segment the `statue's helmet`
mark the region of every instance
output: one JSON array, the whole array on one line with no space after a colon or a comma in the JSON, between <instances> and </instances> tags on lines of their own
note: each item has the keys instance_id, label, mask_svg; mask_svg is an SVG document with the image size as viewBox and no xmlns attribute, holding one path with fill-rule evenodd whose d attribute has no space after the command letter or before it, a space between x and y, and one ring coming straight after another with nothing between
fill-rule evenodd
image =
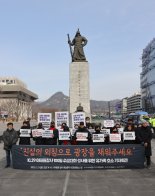
<instances>
[{"instance_id":1,"label":"statue's helmet","mask_svg":"<svg viewBox=\"0 0 155 196\"><path fill-rule=\"evenodd\" d=\"M78 29L76 33L76 37L78 35L81 35L79 29Z\"/></svg>"}]
</instances>

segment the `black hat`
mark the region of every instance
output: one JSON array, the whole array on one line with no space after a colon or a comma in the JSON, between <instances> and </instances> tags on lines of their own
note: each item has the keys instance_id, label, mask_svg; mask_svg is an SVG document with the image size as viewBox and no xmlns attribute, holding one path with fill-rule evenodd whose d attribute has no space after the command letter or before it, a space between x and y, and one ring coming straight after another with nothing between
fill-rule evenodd
<instances>
[{"instance_id":1,"label":"black hat","mask_svg":"<svg viewBox=\"0 0 155 196\"><path fill-rule=\"evenodd\" d=\"M84 122L80 122L80 125L84 125Z\"/></svg>"}]
</instances>

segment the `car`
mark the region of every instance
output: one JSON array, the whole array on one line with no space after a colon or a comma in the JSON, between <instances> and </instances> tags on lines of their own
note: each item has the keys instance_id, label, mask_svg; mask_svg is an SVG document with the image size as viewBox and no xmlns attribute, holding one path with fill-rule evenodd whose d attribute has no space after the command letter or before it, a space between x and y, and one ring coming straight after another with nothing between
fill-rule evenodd
<instances>
[{"instance_id":1,"label":"car","mask_svg":"<svg viewBox=\"0 0 155 196\"><path fill-rule=\"evenodd\" d=\"M147 112L140 111L142 112L137 112L128 114L125 118L121 120L123 126L124 124L124 127L127 123L129 119L132 119L134 124L138 126L140 123L141 125L141 120L144 119L149 122L149 117Z\"/></svg>"}]
</instances>

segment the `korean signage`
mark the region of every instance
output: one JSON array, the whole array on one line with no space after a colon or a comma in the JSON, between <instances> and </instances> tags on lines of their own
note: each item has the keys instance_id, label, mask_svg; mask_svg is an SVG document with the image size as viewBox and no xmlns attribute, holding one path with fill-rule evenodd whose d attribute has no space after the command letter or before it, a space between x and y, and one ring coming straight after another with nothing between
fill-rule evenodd
<instances>
[{"instance_id":1,"label":"korean signage","mask_svg":"<svg viewBox=\"0 0 155 196\"><path fill-rule=\"evenodd\" d=\"M74 128L77 123L79 125L80 122L84 122L84 126L85 124L85 113L83 112L76 112L78 113L73 113L72 116L72 128Z\"/></svg>"},{"instance_id":2,"label":"korean signage","mask_svg":"<svg viewBox=\"0 0 155 196\"><path fill-rule=\"evenodd\" d=\"M121 142L121 134L110 134L109 137L110 142Z\"/></svg>"},{"instance_id":3,"label":"korean signage","mask_svg":"<svg viewBox=\"0 0 155 196\"><path fill-rule=\"evenodd\" d=\"M93 169L122 168L144 168L144 148L142 145L138 144L115 145L111 144L112 145L95 145L93 146L89 145L79 146L75 145L71 146L65 145L67 146L31 146L17 145L13 146L12 151L13 168L18 169L45 169L43 170L50 169L58 169L56 170L65 169Z\"/></svg>"},{"instance_id":4,"label":"korean signage","mask_svg":"<svg viewBox=\"0 0 155 196\"><path fill-rule=\"evenodd\" d=\"M42 133L43 129L33 129L32 132L32 136L35 137L42 137Z\"/></svg>"},{"instance_id":5,"label":"korean signage","mask_svg":"<svg viewBox=\"0 0 155 196\"><path fill-rule=\"evenodd\" d=\"M31 130L29 129L20 129L20 137L31 137Z\"/></svg>"},{"instance_id":6,"label":"korean signage","mask_svg":"<svg viewBox=\"0 0 155 196\"><path fill-rule=\"evenodd\" d=\"M104 136L110 135L110 129L102 129L101 132L102 132L106 135Z\"/></svg>"},{"instance_id":7,"label":"korean signage","mask_svg":"<svg viewBox=\"0 0 155 196\"><path fill-rule=\"evenodd\" d=\"M32 136L34 137L38 137L49 138L53 138L53 130L49 130L45 129L46 130L40 129L36 129L32 130Z\"/></svg>"},{"instance_id":8,"label":"korean signage","mask_svg":"<svg viewBox=\"0 0 155 196\"><path fill-rule=\"evenodd\" d=\"M66 123L67 127L69 124L69 115L67 111L65 112L55 112L55 125L57 129L60 129L62 124L62 123Z\"/></svg>"},{"instance_id":9,"label":"korean signage","mask_svg":"<svg viewBox=\"0 0 155 196\"><path fill-rule=\"evenodd\" d=\"M135 140L135 132L124 132L123 135L123 140Z\"/></svg>"},{"instance_id":10,"label":"korean signage","mask_svg":"<svg viewBox=\"0 0 155 196\"><path fill-rule=\"evenodd\" d=\"M70 136L71 136L70 132L59 131L59 140L70 140Z\"/></svg>"},{"instance_id":11,"label":"korean signage","mask_svg":"<svg viewBox=\"0 0 155 196\"><path fill-rule=\"evenodd\" d=\"M45 138L53 138L54 134L53 136L53 130L43 130L42 133L42 137Z\"/></svg>"},{"instance_id":12,"label":"korean signage","mask_svg":"<svg viewBox=\"0 0 155 196\"><path fill-rule=\"evenodd\" d=\"M104 134L94 134L91 136L93 136L92 140L93 138L93 142L104 142Z\"/></svg>"},{"instance_id":13,"label":"korean signage","mask_svg":"<svg viewBox=\"0 0 155 196\"><path fill-rule=\"evenodd\" d=\"M103 124L105 128L106 126L107 128L110 127L114 127L115 123L114 124L114 120L104 120Z\"/></svg>"},{"instance_id":14,"label":"korean signage","mask_svg":"<svg viewBox=\"0 0 155 196\"><path fill-rule=\"evenodd\" d=\"M52 117L51 113L38 113L38 123L42 123L43 127L48 129L50 126L50 122L51 124Z\"/></svg>"},{"instance_id":15,"label":"korean signage","mask_svg":"<svg viewBox=\"0 0 155 196\"><path fill-rule=\"evenodd\" d=\"M76 135L76 140L79 141L88 141L88 133L77 132Z\"/></svg>"}]
</instances>

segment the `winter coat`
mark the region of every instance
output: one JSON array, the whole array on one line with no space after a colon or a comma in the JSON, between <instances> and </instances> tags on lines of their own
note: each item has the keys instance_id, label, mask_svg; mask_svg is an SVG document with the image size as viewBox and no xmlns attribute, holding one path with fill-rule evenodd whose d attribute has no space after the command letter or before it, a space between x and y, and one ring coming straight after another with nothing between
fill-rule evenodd
<instances>
[{"instance_id":1,"label":"winter coat","mask_svg":"<svg viewBox=\"0 0 155 196\"><path fill-rule=\"evenodd\" d=\"M58 128L57 130L54 126L54 128L50 128L49 130L53 130L54 137L52 138L45 138L45 145L57 145L58 135Z\"/></svg>"},{"instance_id":2,"label":"winter coat","mask_svg":"<svg viewBox=\"0 0 155 196\"><path fill-rule=\"evenodd\" d=\"M92 143L91 139L91 135L89 131L86 127L81 128L80 126L78 129L78 130L75 131L74 135L74 139L76 139L77 139L76 134L79 133L88 133L88 141L78 141L76 140L76 144L79 145L91 145Z\"/></svg>"},{"instance_id":3,"label":"winter coat","mask_svg":"<svg viewBox=\"0 0 155 196\"><path fill-rule=\"evenodd\" d=\"M20 134L19 136L20 138L19 145L30 145L31 144L30 139L30 137L20 137ZM30 129L30 126L22 126L21 129Z\"/></svg>"},{"instance_id":4,"label":"winter coat","mask_svg":"<svg viewBox=\"0 0 155 196\"><path fill-rule=\"evenodd\" d=\"M45 145L46 139L47 138L42 138L42 136L38 137L33 137L34 142L35 140L35 145ZM44 130L42 123L39 123L36 129L40 129Z\"/></svg>"},{"instance_id":5,"label":"winter coat","mask_svg":"<svg viewBox=\"0 0 155 196\"><path fill-rule=\"evenodd\" d=\"M12 130L7 129L7 130L3 132L4 149L7 150L11 150L12 146L15 145L18 140L18 136L17 131L16 132L13 128Z\"/></svg>"},{"instance_id":6,"label":"winter coat","mask_svg":"<svg viewBox=\"0 0 155 196\"><path fill-rule=\"evenodd\" d=\"M139 129L137 131L137 138L138 142L142 144L143 146L145 142L146 143L148 144L146 148L145 146L145 155L147 156L151 156L152 154L151 146L152 132L150 127L148 125L147 127L141 126L143 127L139 127Z\"/></svg>"}]
</instances>

